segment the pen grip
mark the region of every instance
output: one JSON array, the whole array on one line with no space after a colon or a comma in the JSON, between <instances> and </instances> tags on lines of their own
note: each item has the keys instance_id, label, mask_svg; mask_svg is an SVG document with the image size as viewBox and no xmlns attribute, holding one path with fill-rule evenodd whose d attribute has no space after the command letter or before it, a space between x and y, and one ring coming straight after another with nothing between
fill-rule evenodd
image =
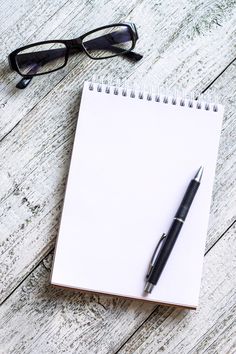
<instances>
[{"instance_id":1,"label":"pen grip","mask_svg":"<svg viewBox=\"0 0 236 354\"><path fill-rule=\"evenodd\" d=\"M175 217L184 221L187 215L193 200L196 193L199 187L200 183L194 180L191 180L181 203L175 216Z\"/></svg>"},{"instance_id":2,"label":"pen grip","mask_svg":"<svg viewBox=\"0 0 236 354\"><path fill-rule=\"evenodd\" d=\"M164 268L167 261L176 241L182 227L183 223L177 220L173 220L173 221L170 228L168 233L161 247L152 270L148 278L148 282L149 282L155 285L157 282Z\"/></svg>"}]
</instances>

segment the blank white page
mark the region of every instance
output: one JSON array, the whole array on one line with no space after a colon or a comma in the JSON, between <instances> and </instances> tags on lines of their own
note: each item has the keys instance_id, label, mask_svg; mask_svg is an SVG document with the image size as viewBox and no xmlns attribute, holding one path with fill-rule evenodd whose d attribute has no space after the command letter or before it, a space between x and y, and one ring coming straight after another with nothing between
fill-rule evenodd
<instances>
[{"instance_id":1,"label":"blank white page","mask_svg":"<svg viewBox=\"0 0 236 354\"><path fill-rule=\"evenodd\" d=\"M97 84L93 84L93 90L89 90L89 83L85 82L83 91L68 180L55 256L51 282L55 285L170 304L196 308L198 301L213 182L223 113L223 107L219 105L218 112L213 112L213 104L206 110L203 104L201 109L196 109L196 102L191 109L187 103L181 107L177 99L177 104L156 102L153 95L151 102L145 96L141 100L136 92L136 98L131 98L129 89L124 97L120 88L116 96L110 87L110 93L106 93L104 84L101 92L97 92ZM150 295L144 295L145 277L152 254L162 233L167 232L188 185L201 165L205 166L202 181L172 252L157 284Z\"/></svg>"}]
</instances>

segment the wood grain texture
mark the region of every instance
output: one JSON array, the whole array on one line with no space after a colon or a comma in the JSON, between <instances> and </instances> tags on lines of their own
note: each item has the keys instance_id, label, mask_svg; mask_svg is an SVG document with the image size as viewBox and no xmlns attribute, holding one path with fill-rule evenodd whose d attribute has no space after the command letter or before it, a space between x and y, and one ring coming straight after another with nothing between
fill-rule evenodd
<instances>
[{"instance_id":1,"label":"wood grain texture","mask_svg":"<svg viewBox=\"0 0 236 354\"><path fill-rule=\"evenodd\" d=\"M205 257L203 278L201 290L200 306L197 311L180 310L169 307L157 306L139 301L132 301L99 295L90 295L72 291L56 289L49 285L49 270L51 263L51 256L44 260L36 270L26 279L3 305L0 311L1 315L0 334L2 341L1 348L5 354L44 353L69 353L84 354L105 353L110 354L115 353L124 342L135 332L133 336L119 352L120 353L190 353L234 353L235 345L235 334L236 326L234 321L236 312L235 302L236 298L236 284L235 279L236 263L233 259L236 242L235 235L236 227L234 226L224 235ZM144 321L156 307L155 311L142 326ZM228 338L227 329L233 336ZM136 330L141 325L140 329Z\"/></svg>"},{"instance_id":2,"label":"wood grain texture","mask_svg":"<svg viewBox=\"0 0 236 354\"><path fill-rule=\"evenodd\" d=\"M163 0L88 0L26 1L0 0L0 202L0 253L1 301L5 301L0 308L0 353L33 353L104 354L121 353L193 353L232 354L236 352L235 341L235 264L233 260L235 244L235 225L230 228L236 218L236 188L235 184L236 166L236 126L236 64L231 65L221 74L229 63L234 59L236 51L236 0L181 0L167 2ZM122 82L156 89L159 85L181 90L203 92L217 78L206 94L219 96L219 101L226 103L226 112L223 125L210 218L200 304L198 312L191 312L107 296L83 294L73 291L57 289L49 285L49 278L52 254L44 258L53 249L60 216L79 106L82 82L95 74L113 79L120 78ZM20 91L15 88L18 76L8 70L6 55L17 47L36 41L57 38L72 38L100 25L123 20L134 21L137 25L140 37L136 50L144 55L143 60L135 64L121 58L97 62L90 60L83 55L71 59L68 67L54 74L37 78L26 90Z\"/></svg>"},{"instance_id":3,"label":"wood grain texture","mask_svg":"<svg viewBox=\"0 0 236 354\"><path fill-rule=\"evenodd\" d=\"M124 18L137 22L141 38L137 50L145 54L144 59L135 65L124 59L118 58L104 62L94 62L82 56L77 59L73 58L68 72L64 71L35 79L30 88L23 91L13 89L14 74L7 76L7 81L3 74L1 117L3 139L0 146L1 162L0 178L1 194L0 206L1 224L1 275L2 279L1 300L5 298L27 275L53 247L60 215L80 98L79 91L84 80L98 72L102 76L112 73L113 77L129 78L130 82L139 83L142 77L147 78L150 85L165 84L174 87L203 90L224 68L234 56L234 40L236 25L234 2L212 1L201 7L197 1L184 1L168 4L162 1L153 4L147 1L118 2L114 0L105 5L104 13L110 14L110 22ZM217 188L212 208L211 221L207 247L211 247L223 231L229 227L235 216L235 206L232 207L231 197L235 192L233 177L235 166L233 156L235 150L233 131L235 120L233 113L234 107L230 103L225 124L225 141L220 151L221 164L217 171ZM66 10L62 7L52 17L55 28L51 33L51 23L46 16L44 27L40 22L35 33L26 40L38 40L41 27L45 36L57 37L61 31L67 36L75 34L75 26L80 17L78 32L86 31L89 27L95 27L102 24L101 16L96 16L99 22L94 23L94 13L101 14L102 10L97 1L86 5L83 1L77 6L72 2L65 4ZM221 97L227 104L227 95L235 95L235 66L232 66L225 80L228 86L223 85ZM217 18L221 26L215 23L216 11L220 6L221 9ZM218 93L218 88L214 86L211 93ZM222 53L222 57L216 59L216 53Z\"/></svg>"}]
</instances>

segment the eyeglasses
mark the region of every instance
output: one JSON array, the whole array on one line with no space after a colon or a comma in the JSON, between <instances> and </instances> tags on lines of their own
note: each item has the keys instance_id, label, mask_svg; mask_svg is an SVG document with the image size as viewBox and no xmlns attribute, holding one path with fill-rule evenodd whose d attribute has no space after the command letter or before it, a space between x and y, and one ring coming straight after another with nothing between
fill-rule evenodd
<instances>
[{"instance_id":1,"label":"eyeglasses","mask_svg":"<svg viewBox=\"0 0 236 354\"><path fill-rule=\"evenodd\" d=\"M32 77L50 73L65 67L68 61L69 56L82 52L86 54L92 59L97 60L110 58L115 56L122 55L133 61L139 61L143 56L132 51L138 38L138 35L136 27L134 23L120 23L116 24L104 26L91 31L77 38L70 40L53 40L35 43L17 49L8 56L10 68L15 71L24 78L15 86L22 89L26 87L32 79Z\"/></svg>"}]
</instances>

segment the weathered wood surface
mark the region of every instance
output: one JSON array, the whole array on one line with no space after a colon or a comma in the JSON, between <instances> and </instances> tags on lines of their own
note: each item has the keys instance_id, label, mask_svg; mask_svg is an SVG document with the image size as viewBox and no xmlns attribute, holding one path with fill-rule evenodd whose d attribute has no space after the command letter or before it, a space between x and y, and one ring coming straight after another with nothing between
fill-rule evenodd
<instances>
[{"instance_id":1,"label":"weathered wood surface","mask_svg":"<svg viewBox=\"0 0 236 354\"><path fill-rule=\"evenodd\" d=\"M229 313L234 310L232 302L234 287L227 280L231 270L229 263L224 264L220 273L222 281L222 294L218 282L214 283L212 276L216 263L221 262L218 251L225 248L236 228L231 229L222 237L223 233L232 226L236 216L235 157L235 131L236 64L232 65L221 75L226 66L234 59L236 51L236 2L232 0L190 1L186 0L172 1L125 0L95 1L32 1L20 0L16 1L0 1L0 191L0 229L1 245L0 256L1 296L3 316L4 353L113 353L127 341L120 352L155 353L159 352L224 353L233 352L233 342L227 338L227 331L233 336L235 329ZM79 105L81 88L84 80L98 74L102 76L120 77L124 83L128 78L132 83L139 84L145 82L150 86L166 85L172 88L202 91L218 96L227 105L221 139L206 248L209 264L206 272L211 280L209 287L204 273L203 293L199 312L194 314L161 307L142 325L154 309L153 305L102 296L83 295L73 292L52 289L48 284L48 259L41 261L53 249L60 215ZM71 59L68 67L56 73L34 79L26 90L19 91L14 87L19 77L8 70L6 57L9 52L19 46L40 40L56 38L71 38L98 26L128 19L136 23L140 34L137 50L145 56L137 65L121 58L98 62L90 60L83 55ZM205 297L210 296L214 304L207 300L210 310L205 305ZM194 332L194 325L202 327L199 333ZM187 333L192 336L188 341ZM207 88L217 78L214 84Z\"/></svg>"},{"instance_id":2,"label":"weathered wood surface","mask_svg":"<svg viewBox=\"0 0 236 354\"><path fill-rule=\"evenodd\" d=\"M235 45L236 19L234 13L233 2L227 2L227 6L217 0L206 6L199 6L197 1L184 1L168 4L163 2L153 5L148 1L134 2L120 2L116 9L117 1L113 0L103 8L111 15L110 22L123 18L134 21L139 25L140 41L137 49L144 54L144 59L135 65L124 59L118 58L106 61L94 62L83 56L77 59L73 58L68 68L53 74L36 78L26 90L21 91L14 88L17 74L2 75L1 121L3 138L0 146L1 162L1 198L0 202L2 249L2 274L3 286L1 293L2 301L52 248L54 243L63 196L74 132L79 106L79 91L84 80L98 72L102 77L110 73L123 79L127 78L138 83L141 77L147 78L149 84L167 84L173 87L184 87L188 90L204 90L235 56ZM95 26L94 17L97 10L88 4L81 3L77 6L72 2L67 2L48 20L46 11L42 13L43 20L35 17L34 30L29 27L30 38L25 30L21 34L27 42L44 38L69 37ZM235 211L227 207L221 221L217 220L210 230L207 247L211 247L223 231L232 223ZM10 50L21 44L16 34L8 39L6 30L2 35L4 39L2 56L5 55L8 41ZM232 159L228 159L219 183L225 185L226 181L232 181L232 164ZM213 213L223 209L219 203L229 203L220 195ZM98 3L97 26L105 22L99 15L101 10ZM233 147L231 143L227 144L231 156ZM221 11L216 15L216 10L220 5ZM217 16L219 25L214 22ZM229 188L227 195L233 193ZM111 12L111 8L116 8L115 12ZM220 59L215 55L220 52ZM13 28L19 26L17 21Z\"/></svg>"}]
</instances>

